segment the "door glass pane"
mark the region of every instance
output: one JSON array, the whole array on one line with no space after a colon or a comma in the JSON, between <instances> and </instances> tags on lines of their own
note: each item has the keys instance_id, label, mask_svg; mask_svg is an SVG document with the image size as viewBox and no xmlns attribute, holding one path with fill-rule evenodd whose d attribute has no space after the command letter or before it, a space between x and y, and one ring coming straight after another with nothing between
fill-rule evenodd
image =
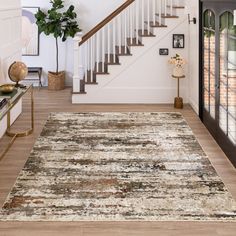
<instances>
[{"instance_id":1,"label":"door glass pane","mask_svg":"<svg viewBox=\"0 0 236 236\"><path fill-rule=\"evenodd\" d=\"M216 98L215 89L215 60L216 56L215 41L215 25L211 27L210 44L210 86L210 116L211 114L212 118L215 118L215 102Z\"/></svg>"},{"instance_id":2,"label":"door glass pane","mask_svg":"<svg viewBox=\"0 0 236 236\"><path fill-rule=\"evenodd\" d=\"M215 118L215 54L216 50L215 45L215 16L213 12L207 9L204 13L204 66L204 105L205 109L209 112L212 117Z\"/></svg>"},{"instance_id":3,"label":"door glass pane","mask_svg":"<svg viewBox=\"0 0 236 236\"><path fill-rule=\"evenodd\" d=\"M226 12L220 16L220 100L219 119L220 127L233 143L236 144L236 28L233 24L233 14L230 12Z\"/></svg>"},{"instance_id":4,"label":"door glass pane","mask_svg":"<svg viewBox=\"0 0 236 236\"><path fill-rule=\"evenodd\" d=\"M225 12L224 14L220 16L220 99L219 120L219 125L223 132L227 134L227 76L228 72L227 67L227 60L228 36L228 12Z\"/></svg>"},{"instance_id":5,"label":"door glass pane","mask_svg":"<svg viewBox=\"0 0 236 236\"><path fill-rule=\"evenodd\" d=\"M228 44L228 131L229 137L234 144L236 144L236 28L233 23L234 18L232 13L229 13L229 17Z\"/></svg>"},{"instance_id":6,"label":"door glass pane","mask_svg":"<svg viewBox=\"0 0 236 236\"><path fill-rule=\"evenodd\" d=\"M209 32L208 30L209 26L209 12L207 9L204 14L204 26L203 30L204 34L204 108L208 111L210 110L209 105L210 104L209 101L209 47L210 49Z\"/></svg>"}]
</instances>

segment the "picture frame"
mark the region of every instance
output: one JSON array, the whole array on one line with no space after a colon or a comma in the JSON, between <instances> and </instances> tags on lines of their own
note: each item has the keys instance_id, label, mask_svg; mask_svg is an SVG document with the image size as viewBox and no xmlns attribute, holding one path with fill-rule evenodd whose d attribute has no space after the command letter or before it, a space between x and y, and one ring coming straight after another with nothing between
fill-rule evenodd
<instances>
[{"instance_id":1,"label":"picture frame","mask_svg":"<svg viewBox=\"0 0 236 236\"><path fill-rule=\"evenodd\" d=\"M159 51L159 55L165 56L169 55L169 49L167 48L160 48Z\"/></svg>"},{"instance_id":2,"label":"picture frame","mask_svg":"<svg viewBox=\"0 0 236 236\"><path fill-rule=\"evenodd\" d=\"M37 25L36 22L35 14L39 11L40 8L38 7L22 7L22 56L39 56L39 30Z\"/></svg>"},{"instance_id":3,"label":"picture frame","mask_svg":"<svg viewBox=\"0 0 236 236\"><path fill-rule=\"evenodd\" d=\"M185 48L185 35L183 34L173 34L173 48L181 49Z\"/></svg>"}]
</instances>

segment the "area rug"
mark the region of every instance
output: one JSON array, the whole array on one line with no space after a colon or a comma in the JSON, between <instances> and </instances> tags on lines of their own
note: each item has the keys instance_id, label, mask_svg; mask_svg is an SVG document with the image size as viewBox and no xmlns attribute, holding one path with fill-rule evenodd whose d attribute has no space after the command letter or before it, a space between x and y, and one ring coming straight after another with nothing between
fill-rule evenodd
<instances>
[{"instance_id":1,"label":"area rug","mask_svg":"<svg viewBox=\"0 0 236 236\"><path fill-rule=\"evenodd\" d=\"M47 122L14 186L0 212L0 220L7 221L160 221L236 221L236 206L232 197L221 180L187 124L180 113L52 113Z\"/></svg>"}]
</instances>

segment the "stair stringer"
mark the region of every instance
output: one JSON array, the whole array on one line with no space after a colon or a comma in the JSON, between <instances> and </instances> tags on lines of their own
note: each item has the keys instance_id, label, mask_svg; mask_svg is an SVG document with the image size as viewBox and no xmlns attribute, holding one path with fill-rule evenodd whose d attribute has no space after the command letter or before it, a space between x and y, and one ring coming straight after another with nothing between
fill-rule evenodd
<instances>
[{"instance_id":1,"label":"stair stringer","mask_svg":"<svg viewBox=\"0 0 236 236\"><path fill-rule=\"evenodd\" d=\"M86 85L86 90L87 94L73 94L71 102L80 104L113 103L172 103L176 92L176 81L171 78L171 69L167 62L170 57L176 53L178 53L187 58L188 55L187 50L188 41L186 36L185 43L185 49L172 49L172 34L177 33L188 35L188 24L186 16L181 16L177 19L165 19L165 24L169 27L163 28L154 28L154 33L157 37L142 37L142 42L145 47L131 47L132 56L120 56L119 59L121 65L109 65L109 75L97 75L97 85ZM181 85L181 94L184 98L188 102L188 84L186 79ZM158 55L159 48L170 48L170 55L167 57ZM157 57L160 64L161 71L160 73L156 70L159 63L154 64L152 60L156 60ZM155 76L156 80L152 78Z\"/></svg>"}]
</instances>

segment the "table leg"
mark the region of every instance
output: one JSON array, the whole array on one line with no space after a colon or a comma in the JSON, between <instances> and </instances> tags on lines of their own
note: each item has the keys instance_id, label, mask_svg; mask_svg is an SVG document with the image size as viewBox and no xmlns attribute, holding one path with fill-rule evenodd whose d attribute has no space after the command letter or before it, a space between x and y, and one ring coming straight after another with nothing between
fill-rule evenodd
<instances>
[{"instance_id":1,"label":"table leg","mask_svg":"<svg viewBox=\"0 0 236 236\"><path fill-rule=\"evenodd\" d=\"M41 81L42 74L42 70L40 70L39 73L39 87L43 87L42 84L42 79Z\"/></svg>"}]
</instances>

